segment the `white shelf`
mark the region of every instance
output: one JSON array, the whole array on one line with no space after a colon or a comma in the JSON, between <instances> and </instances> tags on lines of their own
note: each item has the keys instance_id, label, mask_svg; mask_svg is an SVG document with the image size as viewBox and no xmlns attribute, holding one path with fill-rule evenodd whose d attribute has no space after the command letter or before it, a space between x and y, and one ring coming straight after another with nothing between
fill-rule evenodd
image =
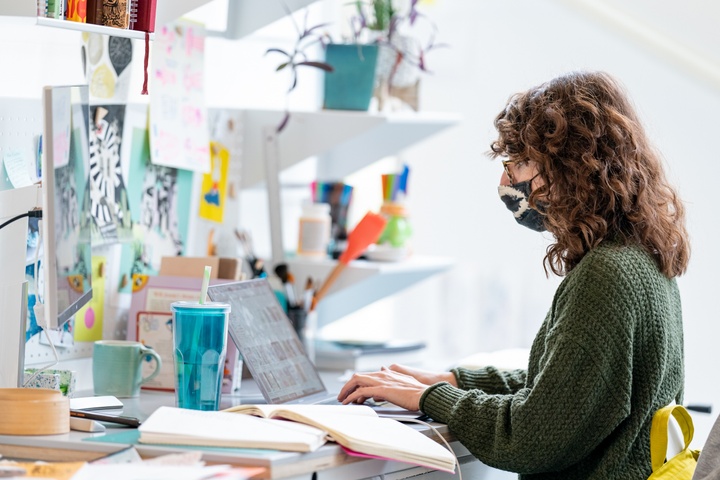
<instances>
[{"instance_id":1,"label":"white shelf","mask_svg":"<svg viewBox=\"0 0 720 480\"><path fill-rule=\"evenodd\" d=\"M37 25L42 26L92 33L109 35L119 37L138 39L144 39L146 32L142 31L123 29L99 25L71 21L38 17L37 20ZM151 32L150 36L151 40L155 36Z\"/></svg>"},{"instance_id":2,"label":"white shelf","mask_svg":"<svg viewBox=\"0 0 720 480\"><path fill-rule=\"evenodd\" d=\"M220 31L208 30L207 35L218 36L230 39L238 39L244 37L273 22L287 16L287 12L283 7L282 3L278 1L271 1L267 0L253 1L228 0L227 13L227 27L225 31ZM288 9L293 12L309 5L318 0L283 0Z\"/></svg>"},{"instance_id":3,"label":"white shelf","mask_svg":"<svg viewBox=\"0 0 720 480\"><path fill-rule=\"evenodd\" d=\"M342 178L386 156L392 155L441 131L456 124L460 119L459 115L429 112L388 114L335 110L325 110L314 112L292 112L286 128L278 137L278 154L280 171L312 156L320 156L318 169L322 176L321 180ZM285 113L277 110L246 110L244 130L245 134L245 159L264 159L263 129L277 125ZM264 181L266 172L262 161L249 161L243 163L242 188L252 187Z\"/></svg>"},{"instance_id":4,"label":"white shelf","mask_svg":"<svg viewBox=\"0 0 720 480\"><path fill-rule=\"evenodd\" d=\"M444 257L412 256L406 260L398 262L374 262L359 260L351 262L341 274L326 296L318 305L318 318L322 326L345 316L380 299L387 297L431 276L449 269L455 263L452 259ZM296 280L298 286L304 285L306 278L311 277L322 282L337 263L332 260L310 260L296 258L285 261Z\"/></svg>"},{"instance_id":5,"label":"white shelf","mask_svg":"<svg viewBox=\"0 0 720 480\"><path fill-rule=\"evenodd\" d=\"M37 21L38 25L86 32L103 34L121 37L141 39L145 38L145 32L141 31L129 30L84 23L38 17L37 13L36 0L6 0L0 6L0 16L36 17ZM163 25L180 17L184 14L208 3L213 0L157 0L156 25ZM232 3L241 3L236 0L228 0Z\"/></svg>"}]
</instances>

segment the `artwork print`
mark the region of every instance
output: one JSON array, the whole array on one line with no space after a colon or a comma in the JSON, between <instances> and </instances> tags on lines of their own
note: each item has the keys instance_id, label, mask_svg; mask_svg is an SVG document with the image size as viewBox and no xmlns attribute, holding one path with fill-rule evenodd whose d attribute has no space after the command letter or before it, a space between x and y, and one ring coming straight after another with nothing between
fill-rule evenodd
<instances>
[{"instance_id":1,"label":"artwork print","mask_svg":"<svg viewBox=\"0 0 720 480\"><path fill-rule=\"evenodd\" d=\"M90 105L126 104L128 97L132 67L133 50L132 39L91 33L84 33L83 38L82 57L86 80L89 86L90 100Z\"/></svg>"},{"instance_id":2,"label":"artwork print","mask_svg":"<svg viewBox=\"0 0 720 480\"><path fill-rule=\"evenodd\" d=\"M132 222L127 191L122 171L120 151L123 139L123 125L125 106L119 105L91 107L92 128L90 134L90 191L91 213L93 221L93 242L99 244L115 243L121 241L128 241L132 239Z\"/></svg>"}]
</instances>

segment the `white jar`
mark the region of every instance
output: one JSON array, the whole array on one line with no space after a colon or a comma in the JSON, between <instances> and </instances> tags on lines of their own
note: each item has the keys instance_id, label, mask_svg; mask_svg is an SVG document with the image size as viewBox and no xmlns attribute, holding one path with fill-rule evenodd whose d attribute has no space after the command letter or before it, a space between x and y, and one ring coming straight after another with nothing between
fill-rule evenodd
<instances>
[{"instance_id":1,"label":"white jar","mask_svg":"<svg viewBox=\"0 0 720 480\"><path fill-rule=\"evenodd\" d=\"M322 259L327 257L327 251L330 239L331 227L330 205L326 203L315 203L307 202L303 204L301 217L299 221L299 234L297 255L305 257Z\"/></svg>"}]
</instances>

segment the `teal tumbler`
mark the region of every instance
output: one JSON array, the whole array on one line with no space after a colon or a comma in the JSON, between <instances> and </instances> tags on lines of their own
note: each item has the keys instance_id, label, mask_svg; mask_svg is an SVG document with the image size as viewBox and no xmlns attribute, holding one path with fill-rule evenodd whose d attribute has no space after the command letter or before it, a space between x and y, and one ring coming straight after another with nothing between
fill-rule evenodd
<instances>
[{"instance_id":1,"label":"teal tumbler","mask_svg":"<svg viewBox=\"0 0 720 480\"><path fill-rule=\"evenodd\" d=\"M225 362L230 304L214 302L203 303L181 301L171 303L173 318L173 334L176 398L176 405L181 408L200 410L219 410L224 366Z\"/></svg>"}]
</instances>

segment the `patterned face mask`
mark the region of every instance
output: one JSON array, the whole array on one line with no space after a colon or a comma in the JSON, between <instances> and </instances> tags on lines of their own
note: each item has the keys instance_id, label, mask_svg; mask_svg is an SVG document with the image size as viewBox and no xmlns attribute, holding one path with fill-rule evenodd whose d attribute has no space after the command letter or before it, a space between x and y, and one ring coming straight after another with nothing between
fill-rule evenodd
<instances>
[{"instance_id":1,"label":"patterned face mask","mask_svg":"<svg viewBox=\"0 0 720 480\"><path fill-rule=\"evenodd\" d=\"M528 199L531 192L531 183L533 179L509 185L499 185L498 190L500 198L506 206L513 214L517 223L538 232L542 232L546 230L544 223L544 218L543 214L529 205Z\"/></svg>"}]
</instances>

